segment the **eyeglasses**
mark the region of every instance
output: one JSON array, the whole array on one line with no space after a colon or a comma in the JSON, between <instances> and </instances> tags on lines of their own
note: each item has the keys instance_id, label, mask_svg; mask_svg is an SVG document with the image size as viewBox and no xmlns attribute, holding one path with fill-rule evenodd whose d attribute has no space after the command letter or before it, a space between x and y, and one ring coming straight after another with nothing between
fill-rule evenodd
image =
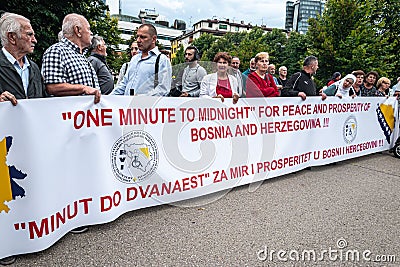
<instances>
[{"instance_id":1,"label":"eyeglasses","mask_svg":"<svg viewBox=\"0 0 400 267\"><path fill-rule=\"evenodd\" d=\"M189 56L193 55L193 53L189 53L187 52L183 55L188 55Z\"/></svg>"},{"instance_id":2,"label":"eyeglasses","mask_svg":"<svg viewBox=\"0 0 400 267\"><path fill-rule=\"evenodd\" d=\"M241 63L236 62L232 62L231 65L239 65Z\"/></svg>"},{"instance_id":3,"label":"eyeglasses","mask_svg":"<svg viewBox=\"0 0 400 267\"><path fill-rule=\"evenodd\" d=\"M352 79L346 79L345 81L348 83L353 84L354 83Z\"/></svg>"}]
</instances>

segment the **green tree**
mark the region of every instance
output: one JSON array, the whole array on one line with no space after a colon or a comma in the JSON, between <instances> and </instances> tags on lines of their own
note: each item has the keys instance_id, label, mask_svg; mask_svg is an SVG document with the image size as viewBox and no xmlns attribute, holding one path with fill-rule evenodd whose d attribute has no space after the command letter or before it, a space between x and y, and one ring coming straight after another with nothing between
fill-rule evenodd
<instances>
[{"instance_id":1,"label":"green tree","mask_svg":"<svg viewBox=\"0 0 400 267\"><path fill-rule=\"evenodd\" d=\"M321 86L324 85L327 79L336 71L346 74L357 69L361 69L367 72L371 70L376 70L382 76L395 77L395 72L399 66L398 45L399 29L399 11L400 5L398 1L393 1L387 0L383 1L339 0L331 0L327 2L326 8L322 16L309 20L310 26L307 33L310 44L308 54L314 54L319 58L320 68L316 76L317 85ZM397 26L396 29L391 28Z\"/></svg>"},{"instance_id":2,"label":"green tree","mask_svg":"<svg viewBox=\"0 0 400 267\"><path fill-rule=\"evenodd\" d=\"M120 32L118 29L118 19L114 17L110 17L109 11L108 13L107 11L104 17L100 17L96 20L90 19L89 22L91 25L91 29L93 33L103 37L105 41L108 45L107 50L107 61L109 66L114 74L118 74L120 68L124 62L128 61L127 57L123 54L115 52L119 50L118 46L122 41L120 37Z\"/></svg>"},{"instance_id":3,"label":"green tree","mask_svg":"<svg viewBox=\"0 0 400 267\"><path fill-rule=\"evenodd\" d=\"M234 50L235 50L235 44L230 41L230 35L233 35L230 33L228 33L223 36L219 38L213 43L212 43L210 47L207 51L207 57L208 55L210 61L212 61L217 53L220 52L230 52Z\"/></svg>"},{"instance_id":4,"label":"green tree","mask_svg":"<svg viewBox=\"0 0 400 267\"><path fill-rule=\"evenodd\" d=\"M183 45L180 45L179 48L176 53L176 57L172 59L172 65L177 65L185 62L184 53L184 49Z\"/></svg>"},{"instance_id":5,"label":"green tree","mask_svg":"<svg viewBox=\"0 0 400 267\"><path fill-rule=\"evenodd\" d=\"M307 54L307 50L308 44L306 35L300 34L296 32L291 32L283 52L283 60L281 61L281 65L285 65L288 70L288 76L300 70L303 62Z\"/></svg>"},{"instance_id":6,"label":"green tree","mask_svg":"<svg viewBox=\"0 0 400 267\"><path fill-rule=\"evenodd\" d=\"M384 74L389 78L393 78L392 82L395 82L394 78L398 76L398 71L400 67L400 53L399 55L400 47L399 41L400 33L400 2L396 0L391 0L373 1L373 4L369 1L366 2L358 0L359 4L367 5L365 7L371 10L371 11L366 18L370 25L375 26L375 30L380 41L383 45L384 53L380 55L380 59L383 64L382 66L376 66L382 77Z\"/></svg>"},{"instance_id":7,"label":"green tree","mask_svg":"<svg viewBox=\"0 0 400 267\"><path fill-rule=\"evenodd\" d=\"M206 33L207 34L202 34L199 38L195 39L192 44L193 45L197 47L201 55L202 55L201 60L203 61L212 60L212 58L210 59L208 54L207 51L210 46L215 42L217 38L214 35Z\"/></svg>"},{"instance_id":8,"label":"green tree","mask_svg":"<svg viewBox=\"0 0 400 267\"><path fill-rule=\"evenodd\" d=\"M107 13L107 7L102 0L69 0L54 2L52 1L14 0L12 1L1 1L0 10L20 14L30 19L33 28L38 42L31 57L40 67L43 53L50 46L58 41L57 35L61 29L62 21L65 16L70 13L77 13L86 17L91 25L93 33L98 34L104 37L109 46L112 53L120 41L119 36L120 33L117 28L117 20L111 19Z\"/></svg>"},{"instance_id":9,"label":"green tree","mask_svg":"<svg viewBox=\"0 0 400 267\"><path fill-rule=\"evenodd\" d=\"M285 53L284 53L287 42L287 38L285 33L278 29L273 29L272 31L265 34L264 34L263 38L264 42L268 45L268 50L265 52L268 52L270 57L270 62L276 65L281 65L285 58Z\"/></svg>"},{"instance_id":10,"label":"green tree","mask_svg":"<svg viewBox=\"0 0 400 267\"><path fill-rule=\"evenodd\" d=\"M237 55L241 61L241 69L244 70L249 68L249 63L251 59L259 52L265 51L268 52L268 46L266 40L264 36L264 32L261 28L255 27L243 37L237 51Z\"/></svg>"}]
</instances>

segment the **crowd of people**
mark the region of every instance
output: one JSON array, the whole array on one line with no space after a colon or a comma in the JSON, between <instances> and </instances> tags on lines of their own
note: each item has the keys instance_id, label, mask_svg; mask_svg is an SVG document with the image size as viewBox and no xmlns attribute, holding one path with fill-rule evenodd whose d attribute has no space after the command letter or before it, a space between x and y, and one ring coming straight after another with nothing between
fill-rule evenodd
<instances>
[{"instance_id":1,"label":"crowd of people","mask_svg":"<svg viewBox=\"0 0 400 267\"><path fill-rule=\"evenodd\" d=\"M241 73L240 68L240 58L225 52L218 52L214 58L215 72L209 73L199 63L201 52L193 45L186 47L184 56L186 66L173 78L169 52L161 50L156 46L157 32L152 24L142 24L137 30L137 38L130 46L131 60L123 64L116 83L106 60L107 54L107 44L101 36L93 36L86 18L78 14L68 14L63 20L58 42L49 47L43 55L41 69L26 56L34 51L37 41L29 19L14 13L4 13L0 18L2 48L0 52L0 102L11 101L12 105L17 105L17 99L57 96L94 95L94 103L98 103L102 95L136 95L186 97L208 97L221 99L232 98L235 104L239 98L289 96L298 96L305 100L307 96L321 95L324 100L327 96L347 97L366 96L387 96L400 94L400 77L397 84L391 88L390 79L380 76L376 71L371 71L366 74L361 70L357 70L350 74L345 74L343 79L341 72L335 72L324 88L318 90L312 78L318 68L318 59L313 56L307 57L300 71L288 76L286 66L280 66L276 75L276 65L269 62L269 54L263 51L255 55L250 61L250 68ZM90 56L85 56L90 49Z\"/></svg>"},{"instance_id":2,"label":"crowd of people","mask_svg":"<svg viewBox=\"0 0 400 267\"><path fill-rule=\"evenodd\" d=\"M326 87L318 91L312 78L318 68L318 58L311 56L305 58L302 69L288 77L286 66L280 66L278 75L274 74L277 67L269 62L269 53L262 51L250 59L250 67L242 73L240 69L240 59L225 52L218 52L213 59L216 67L214 72L209 73L199 63L201 56L200 51L194 46L186 47L184 55L186 65L176 78L172 79L172 69L169 51L160 51L156 45L157 37L156 28L150 24L142 24L137 31L137 38L130 46L132 60L122 65L116 85L106 59L106 41L100 36L93 36L87 19L81 15L73 13L65 16L59 36L59 41L48 48L43 55L41 68L26 56L33 52L37 41L29 19L15 13L4 13L0 18L0 35L2 47L0 51L0 102L8 101L17 106L18 99L42 98L53 96L68 96L93 95L95 104L99 102L102 94L121 95L135 95L185 97L200 97L217 98L223 101L227 98L231 98L233 103L244 97L300 97L304 100L308 96L320 95L324 99L328 96L347 97L400 95L400 76L397 83L392 89L389 78L379 76L377 72L371 71L366 74L361 70L357 70L341 78L341 72L335 72ZM15 262L15 257L0 258L0 264L6 265ZM86 231L87 227L81 227L73 230L74 234ZM91 52L89 57L85 56L90 48Z\"/></svg>"}]
</instances>

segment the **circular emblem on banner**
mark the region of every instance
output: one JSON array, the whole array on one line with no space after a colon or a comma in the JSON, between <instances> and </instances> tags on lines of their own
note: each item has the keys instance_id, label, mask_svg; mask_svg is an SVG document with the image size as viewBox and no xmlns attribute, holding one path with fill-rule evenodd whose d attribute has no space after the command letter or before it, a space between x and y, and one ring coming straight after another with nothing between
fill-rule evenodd
<instances>
[{"instance_id":1,"label":"circular emblem on banner","mask_svg":"<svg viewBox=\"0 0 400 267\"><path fill-rule=\"evenodd\" d=\"M346 143L350 143L353 142L356 137L357 133L357 127L358 129L356 117L352 115L353 116L348 117L345 122L343 126L343 136L344 140Z\"/></svg>"},{"instance_id":2,"label":"circular emblem on banner","mask_svg":"<svg viewBox=\"0 0 400 267\"><path fill-rule=\"evenodd\" d=\"M113 146L111 152L111 161L113 173L118 180L125 183L134 183L142 181L154 173L158 166L159 157L157 145L153 137L147 132L140 130L135 130L125 134L116 141Z\"/></svg>"}]
</instances>

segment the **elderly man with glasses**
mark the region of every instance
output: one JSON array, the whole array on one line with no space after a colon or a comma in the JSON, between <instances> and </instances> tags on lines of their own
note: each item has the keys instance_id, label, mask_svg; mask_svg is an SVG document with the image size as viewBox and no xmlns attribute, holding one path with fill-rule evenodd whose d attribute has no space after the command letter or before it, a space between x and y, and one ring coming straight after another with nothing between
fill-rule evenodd
<instances>
[{"instance_id":1,"label":"elderly man with glasses","mask_svg":"<svg viewBox=\"0 0 400 267\"><path fill-rule=\"evenodd\" d=\"M40 71L37 65L26 56L33 52L37 42L34 31L28 19L20 15L12 13L4 13L0 19L0 34L2 47L0 50L0 102L9 101L15 106L17 103L17 99L35 98L45 97L47 95L45 89Z\"/></svg>"}]
</instances>

